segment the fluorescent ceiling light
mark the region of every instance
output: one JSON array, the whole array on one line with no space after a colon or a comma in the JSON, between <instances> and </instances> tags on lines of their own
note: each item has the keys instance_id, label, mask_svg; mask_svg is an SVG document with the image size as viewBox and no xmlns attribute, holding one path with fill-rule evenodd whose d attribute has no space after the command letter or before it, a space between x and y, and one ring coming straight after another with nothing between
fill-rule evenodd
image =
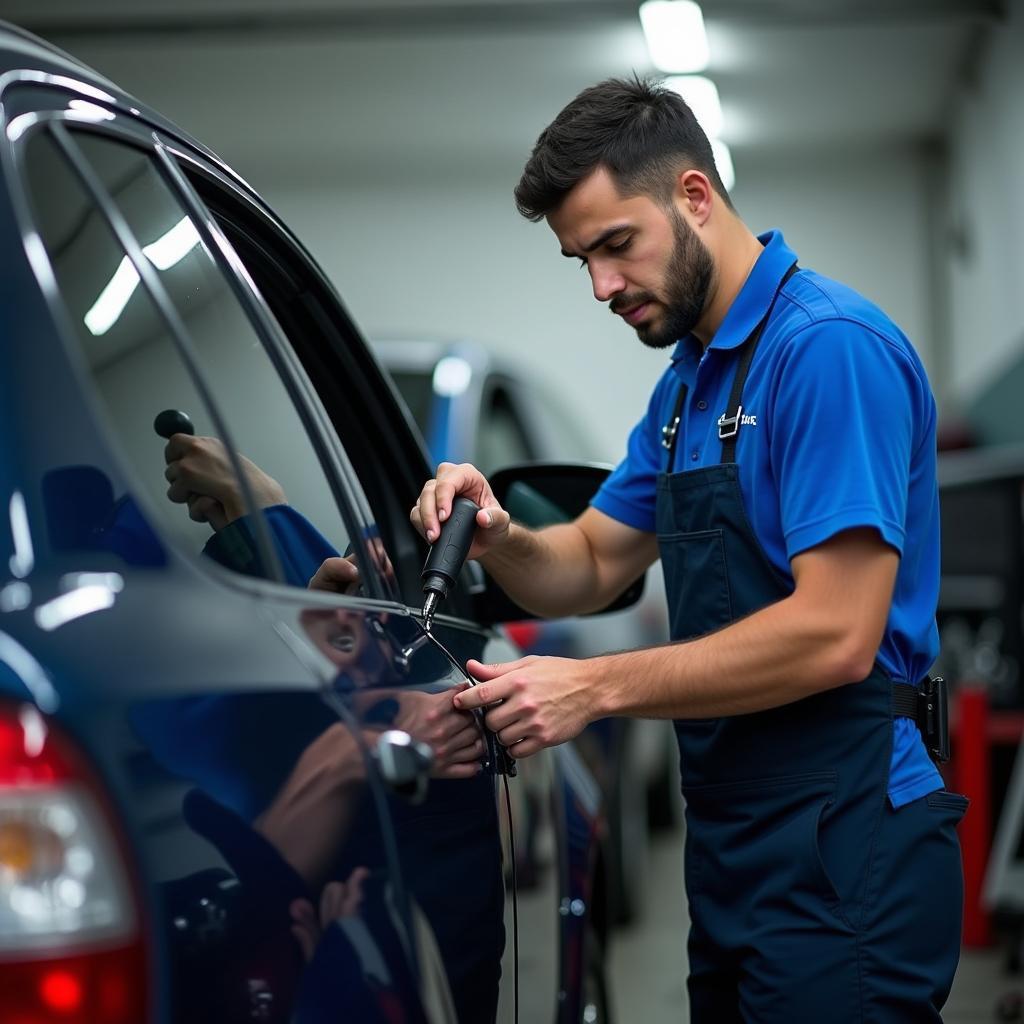
<instances>
[{"instance_id":1,"label":"fluorescent ceiling light","mask_svg":"<svg viewBox=\"0 0 1024 1024\"><path fill-rule=\"evenodd\" d=\"M690 75L665 78L664 85L681 96L693 112L698 122L709 139L717 138L721 133L723 118L718 88L712 80L704 76Z\"/></svg>"},{"instance_id":2,"label":"fluorescent ceiling light","mask_svg":"<svg viewBox=\"0 0 1024 1024\"><path fill-rule=\"evenodd\" d=\"M659 70L672 73L689 73L703 71L709 63L709 49L701 9L693 0L648 0L640 6L639 13L651 60Z\"/></svg>"},{"instance_id":3,"label":"fluorescent ceiling light","mask_svg":"<svg viewBox=\"0 0 1024 1024\"><path fill-rule=\"evenodd\" d=\"M728 146L719 139L711 139L711 145L717 170L727 191L731 191L735 184L735 172L731 154Z\"/></svg>"},{"instance_id":4,"label":"fluorescent ceiling light","mask_svg":"<svg viewBox=\"0 0 1024 1024\"><path fill-rule=\"evenodd\" d=\"M437 364L433 373L432 386L435 393L442 397L455 397L465 392L471 382L472 374L472 367L465 359L455 356L448 356L441 359Z\"/></svg>"},{"instance_id":5,"label":"fluorescent ceiling light","mask_svg":"<svg viewBox=\"0 0 1024 1024\"><path fill-rule=\"evenodd\" d=\"M143 252L159 270L166 270L182 260L200 241L200 235L193 224L186 216L160 238L143 248Z\"/></svg>"},{"instance_id":6,"label":"fluorescent ceiling light","mask_svg":"<svg viewBox=\"0 0 1024 1024\"><path fill-rule=\"evenodd\" d=\"M68 104L69 109L69 115L71 119L98 123L115 119L115 114L107 109L91 102L79 99L71 99Z\"/></svg>"},{"instance_id":7,"label":"fluorescent ceiling light","mask_svg":"<svg viewBox=\"0 0 1024 1024\"><path fill-rule=\"evenodd\" d=\"M52 599L36 608L34 617L37 625L45 631L52 631L75 619L113 606L116 596L113 590L101 585L93 585L80 588Z\"/></svg>"},{"instance_id":8,"label":"fluorescent ceiling light","mask_svg":"<svg viewBox=\"0 0 1024 1024\"><path fill-rule=\"evenodd\" d=\"M98 336L106 333L119 318L139 283L139 275L129 258L124 256L112 277L84 318L84 322L92 334ZM158 270L164 271L181 261L201 240L197 230L186 216L158 239L144 247L142 251Z\"/></svg>"},{"instance_id":9,"label":"fluorescent ceiling light","mask_svg":"<svg viewBox=\"0 0 1024 1024\"><path fill-rule=\"evenodd\" d=\"M110 329L120 316L139 283L139 276L129 257L123 257L114 274L84 318L85 325L93 335L98 336L104 334Z\"/></svg>"},{"instance_id":10,"label":"fluorescent ceiling light","mask_svg":"<svg viewBox=\"0 0 1024 1024\"><path fill-rule=\"evenodd\" d=\"M25 499L21 491L15 490L12 494L9 506L10 525L14 551L9 560L10 573L22 580L31 573L34 567L34 550Z\"/></svg>"}]
</instances>

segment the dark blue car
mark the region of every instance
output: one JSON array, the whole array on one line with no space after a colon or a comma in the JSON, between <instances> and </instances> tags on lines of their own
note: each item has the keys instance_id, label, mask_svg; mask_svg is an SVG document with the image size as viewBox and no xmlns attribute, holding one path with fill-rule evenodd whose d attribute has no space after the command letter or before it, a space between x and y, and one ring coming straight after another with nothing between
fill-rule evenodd
<instances>
[{"instance_id":1,"label":"dark blue car","mask_svg":"<svg viewBox=\"0 0 1024 1024\"><path fill-rule=\"evenodd\" d=\"M517 656L497 623L515 617L503 595L471 565L428 632L421 618L424 548L407 515L430 468L408 417L320 269L256 194L206 148L73 59L10 26L0 26L0 308L4 312L0 375L0 1017L6 1024L273 1023L567 1021L605 1020L600 792L571 744L513 765L477 720L468 720L477 752L468 774L450 770L451 688L465 684L465 660ZM221 458L216 485L234 495L231 507L201 486L168 501L171 448L200 442ZM341 594L306 587L326 557L356 566L359 578Z\"/></svg>"}]
</instances>

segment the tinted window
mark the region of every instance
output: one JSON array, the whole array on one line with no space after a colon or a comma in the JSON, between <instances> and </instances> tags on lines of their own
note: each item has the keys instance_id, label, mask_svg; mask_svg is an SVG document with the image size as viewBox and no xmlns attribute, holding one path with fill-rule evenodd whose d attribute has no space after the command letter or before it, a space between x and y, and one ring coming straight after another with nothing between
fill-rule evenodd
<instances>
[{"instance_id":1,"label":"tinted window","mask_svg":"<svg viewBox=\"0 0 1024 1024\"><path fill-rule=\"evenodd\" d=\"M208 552L223 564L253 573L251 519L229 457L218 439L220 433L183 356L129 258L51 140L41 136L30 143L27 160L40 231L94 383L127 459L167 530L196 551L218 532ZM348 548L348 536L315 452L287 390L226 279L148 153L97 135L79 132L73 137L99 176L160 279L193 344L201 372L216 401L248 477L256 504L274 509L267 517L288 579L303 585L324 556ZM169 500L163 441L154 430L154 416L165 410L179 410L190 416L197 436L212 439L190 458L201 458L202 480L176 503ZM215 503L193 503L194 495L210 492ZM206 520L202 524L190 520L190 510Z\"/></svg>"}]
</instances>

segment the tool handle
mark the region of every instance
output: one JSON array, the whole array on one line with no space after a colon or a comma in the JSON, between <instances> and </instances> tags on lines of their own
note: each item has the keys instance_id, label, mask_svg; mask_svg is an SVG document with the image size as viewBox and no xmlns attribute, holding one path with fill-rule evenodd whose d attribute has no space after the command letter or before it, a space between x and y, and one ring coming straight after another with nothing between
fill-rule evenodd
<instances>
[{"instance_id":1,"label":"tool handle","mask_svg":"<svg viewBox=\"0 0 1024 1024\"><path fill-rule=\"evenodd\" d=\"M154 420L154 429L158 435L168 439L175 433L181 433L195 436L195 428L187 414L179 410L173 409L168 409L159 413Z\"/></svg>"},{"instance_id":2,"label":"tool handle","mask_svg":"<svg viewBox=\"0 0 1024 1024\"><path fill-rule=\"evenodd\" d=\"M455 497L449 518L442 525L439 538L430 549L422 572L423 586L446 591L448 586L455 582L462 568L471 545L476 527L476 515L479 511L479 506L469 499L462 497Z\"/></svg>"}]
</instances>

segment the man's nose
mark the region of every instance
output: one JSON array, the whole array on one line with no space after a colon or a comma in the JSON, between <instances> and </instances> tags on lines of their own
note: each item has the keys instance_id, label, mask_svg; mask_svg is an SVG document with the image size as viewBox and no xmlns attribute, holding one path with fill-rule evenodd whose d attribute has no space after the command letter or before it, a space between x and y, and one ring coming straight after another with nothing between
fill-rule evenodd
<instances>
[{"instance_id":1,"label":"man's nose","mask_svg":"<svg viewBox=\"0 0 1024 1024\"><path fill-rule=\"evenodd\" d=\"M594 297L600 302L606 302L619 293L625 290L626 284L622 275L609 269L596 266L591 262L588 266L590 270Z\"/></svg>"}]
</instances>

